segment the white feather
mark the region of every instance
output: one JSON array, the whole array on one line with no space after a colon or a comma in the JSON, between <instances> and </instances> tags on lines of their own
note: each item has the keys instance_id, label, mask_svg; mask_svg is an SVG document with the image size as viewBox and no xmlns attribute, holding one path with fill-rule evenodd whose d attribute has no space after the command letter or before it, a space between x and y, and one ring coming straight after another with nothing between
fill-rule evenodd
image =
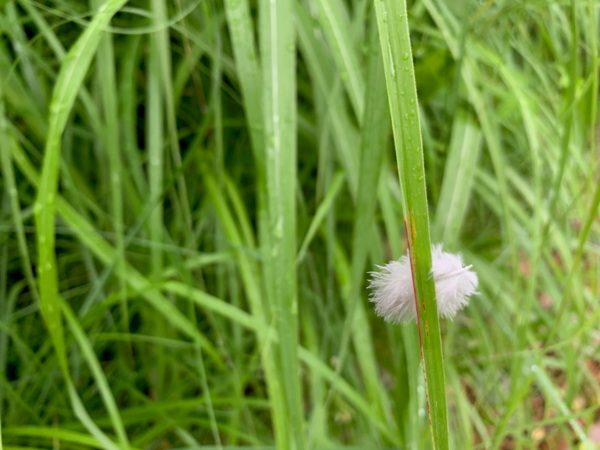
<instances>
[{"instance_id":1,"label":"white feather","mask_svg":"<svg viewBox=\"0 0 600 450\"><path fill-rule=\"evenodd\" d=\"M378 272L371 272L370 289L374 289L369 300L375 303L375 310L378 316L383 317L386 321L395 323L412 321L416 319L416 307L410 261L408 256L403 256L397 261L390 261L386 266L376 266L382 271ZM438 312L439 316L446 318L454 317L456 313L467 305L470 296L477 293L478 279L476 273L469 270L472 266L463 267L462 255L442 252L442 244L432 246L432 273L435 284Z\"/></svg>"}]
</instances>

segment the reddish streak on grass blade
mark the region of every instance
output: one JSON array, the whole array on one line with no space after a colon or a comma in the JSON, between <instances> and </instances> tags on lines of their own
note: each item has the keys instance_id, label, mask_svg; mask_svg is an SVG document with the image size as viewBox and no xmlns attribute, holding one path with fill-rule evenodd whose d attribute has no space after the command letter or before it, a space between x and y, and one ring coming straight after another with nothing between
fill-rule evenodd
<instances>
[{"instance_id":1,"label":"reddish streak on grass blade","mask_svg":"<svg viewBox=\"0 0 600 450\"><path fill-rule=\"evenodd\" d=\"M404 221L405 229L407 236L407 241L409 256L411 263L411 273L412 277L416 311L417 321L419 334L419 338L422 362L422 366L424 379L428 413L428 419L430 427L430 433L434 449L435 447L435 439L433 431L429 398L429 393L427 387L427 374L426 372L421 329L420 317L418 303L416 287L414 273L414 269L411 246L411 236L414 240L416 236L416 231L414 227L414 223L411 219L411 213L409 208L408 213L411 223L411 235L409 235L406 219ZM425 325L427 329L427 334L429 337L428 328L428 324L425 320ZM423 303L423 308L425 311L425 303Z\"/></svg>"},{"instance_id":2,"label":"reddish streak on grass blade","mask_svg":"<svg viewBox=\"0 0 600 450\"><path fill-rule=\"evenodd\" d=\"M411 240L408 236L408 229L407 225L406 220L404 220L405 228L407 235L407 242L409 254L411 270L411 274L412 278L415 302L417 321L418 325L420 342L421 353L423 357L423 347L421 335L420 318L417 295L414 273L413 260L411 248ZM411 220L411 229L414 229L414 227ZM409 219L410 217L410 209L409 211Z\"/></svg>"}]
</instances>

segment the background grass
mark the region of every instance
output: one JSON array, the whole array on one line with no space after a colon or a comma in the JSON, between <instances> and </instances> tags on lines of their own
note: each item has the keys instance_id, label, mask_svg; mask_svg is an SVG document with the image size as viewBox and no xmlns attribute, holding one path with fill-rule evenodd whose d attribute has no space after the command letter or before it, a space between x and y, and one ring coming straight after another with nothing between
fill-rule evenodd
<instances>
[{"instance_id":1,"label":"background grass","mask_svg":"<svg viewBox=\"0 0 600 450\"><path fill-rule=\"evenodd\" d=\"M8 449L157 448L398 448L421 449L432 447L416 325L390 326L374 316L366 289L367 271L406 252L403 201L393 147L388 97L410 105L411 92L386 90L383 52L403 58L402 46L394 44L392 2L374 4L366 0L251 0L53 1L0 1L0 202L0 447ZM592 0L474 1L418 0L407 4L423 149L424 167L407 166L407 180L426 184L431 240L461 253L479 274L481 294L453 321L440 321L450 448L538 449L597 448L600 425L600 255L597 107L598 85L598 3ZM395 123L397 144L411 142ZM393 33L381 33L387 20Z\"/></svg>"}]
</instances>

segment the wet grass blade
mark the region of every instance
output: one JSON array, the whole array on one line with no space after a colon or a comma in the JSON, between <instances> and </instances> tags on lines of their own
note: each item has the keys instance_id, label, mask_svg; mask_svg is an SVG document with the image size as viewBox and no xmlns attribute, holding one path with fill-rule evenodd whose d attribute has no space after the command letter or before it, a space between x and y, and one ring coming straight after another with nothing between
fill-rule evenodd
<instances>
[{"instance_id":1,"label":"wet grass blade","mask_svg":"<svg viewBox=\"0 0 600 450\"><path fill-rule=\"evenodd\" d=\"M432 265L429 229L429 218L426 194L423 151L419 120L419 113L406 6L406 1L383 0L375 3L388 92L388 97L392 123L403 203L404 218L410 255L417 306L422 358L424 365L431 431L434 448L448 450L448 431L443 358L434 282L430 275Z\"/></svg>"},{"instance_id":2,"label":"wet grass blade","mask_svg":"<svg viewBox=\"0 0 600 450\"><path fill-rule=\"evenodd\" d=\"M280 431L287 431L278 444L282 450L289 448L300 450L305 448L301 393L297 350L298 332L296 269L296 161L297 156L296 117L296 62L295 37L292 0L261 0L259 4L262 77L266 188L266 198L268 222L263 250L267 295L280 340L278 348L280 379L286 402L286 418L274 418Z\"/></svg>"}]
</instances>

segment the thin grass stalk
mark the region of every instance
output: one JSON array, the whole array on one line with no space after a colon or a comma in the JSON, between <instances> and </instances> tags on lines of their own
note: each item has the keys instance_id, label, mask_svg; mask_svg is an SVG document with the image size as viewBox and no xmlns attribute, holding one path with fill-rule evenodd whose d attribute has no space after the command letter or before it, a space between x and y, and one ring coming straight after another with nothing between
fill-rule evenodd
<instances>
[{"instance_id":1,"label":"thin grass stalk","mask_svg":"<svg viewBox=\"0 0 600 450\"><path fill-rule=\"evenodd\" d=\"M208 109L202 84L199 73L195 65L196 58L192 49L189 37L189 30L187 21L185 16L183 13L183 8L180 0L176 0L176 6L178 13L182 15L181 24L182 30L181 37L183 41L184 50L187 64L189 66L196 95L199 108L201 112L206 113ZM177 94L175 103L175 107L178 108L181 99ZM173 90L177 93L177 88ZM174 79L178 79L176 75ZM177 81L174 85L177 86Z\"/></svg>"},{"instance_id":2,"label":"thin grass stalk","mask_svg":"<svg viewBox=\"0 0 600 450\"><path fill-rule=\"evenodd\" d=\"M550 202L548 220L544 227L543 238L544 243L547 241L549 232L555 216L556 210L560 196L561 188L569 154L569 148L571 137L571 133L577 101L576 95L577 91L577 75L579 43L579 37L577 29L576 10L576 0L571 0L571 8L572 12L571 21L571 40L570 57L568 69L569 77L569 86L566 92L564 119L564 126L561 141L561 153L557 173L552 186L552 196Z\"/></svg>"},{"instance_id":3,"label":"thin grass stalk","mask_svg":"<svg viewBox=\"0 0 600 450\"><path fill-rule=\"evenodd\" d=\"M118 437L120 445L126 450L130 445L123 422L120 416L117 404L111 391L108 381L100 363L94 351L92 344L86 335L81 325L72 310L64 300L60 298L60 306L69 327L91 372L102 400L107 410L114 429Z\"/></svg>"},{"instance_id":4,"label":"thin grass stalk","mask_svg":"<svg viewBox=\"0 0 600 450\"><path fill-rule=\"evenodd\" d=\"M148 165L149 195L151 200L159 199L163 190L164 142L164 136L163 123L164 119L161 74L159 47L160 37L153 33L150 37L149 51L147 57L146 140L146 148L148 156ZM163 230L163 204L161 202L154 207L149 220L150 239L157 244L162 242ZM153 275L158 277L162 270L163 260L162 250L157 246L151 246L151 262Z\"/></svg>"},{"instance_id":5,"label":"thin grass stalk","mask_svg":"<svg viewBox=\"0 0 600 450\"><path fill-rule=\"evenodd\" d=\"M32 52L32 47L28 44L25 30L20 27L24 20L19 17L15 2L7 2L5 8L7 19L12 28L4 31L12 37L13 44L12 46L15 52L16 58L21 68L24 80L27 84L29 89L36 104L40 109L45 109L47 100L38 72L33 64L30 52Z\"/></svg>"},{"instance_id":6,"label":"thin grass stalk","mask_svg":"<svg viewBox=\"0 0 600 450\"><path fill-rule=\"evenodd\" d=\"M148 187L146 179L143 172L143 166L137 142L137 112L136 77L144 41L141 36L132 36L128 37L123 56L121 69L119 75L119 84L120 90L119 94L120 104L121 129L123 137L123 150L128 164L127 169L130 174L137 191L137 195L129 195L132 199L132 203L140 198L145 198L148 191Z\"/></svg>"},{"instance_id":7,"label":"thin grass stalk","mask_svg":"<svg viewBox=\"0 0 600 450\"><path fill-rule=\"evenodd\" d=\"M330 45L331 50L345 88L347 92L355 114L359 122L362 122L364 112L365 84L363 74L360 68L356 47L353 47L352 30L350 18L345 3L339 0L319 0L315 2L319 11L319 21Z\"/></svg>"},{"instance_id":8,"label":"thin grass stalk","mask_svg":"<svg viewBox=\"0 0 600 450\"><path fill-rule=\"evenodd\" d=\"M374 236L373 228L377 201L378 182L384 157L390 126L389 112L386 107L387 101L383 65L378 38L376 20L373 14L371 33L368 46L367 85L372 87L364 97L364 111L362 119L360 151L360 168L353 226L351 270L349 300L349 305L363 304L361 292L369 248L373 240L366 237L370 235ZM392 423L391 404L379 376L372 340L363 335L355 326L351 328L356 350L363 348L362 352L364 356L371 355L370 364L361 364L363 377L370 401L377 408L382 420ZM371 332L366 314L356 314L353 307L349 308L356 316L355 323L366 332ZM364 322L360 319L364 317Z\"/></svg>"},{"instance_id":9,"label":"thin grass stalk","mask_svg":"<svg viewBox=\"0 0 600 450\"><path fill-rule=\"evenodd\" d=\"M0 167L4 183L4 187L8 193L10 204L12 219L15 226L21 262L27 283L34 301L39 301L39 294L35 278L33 272L25 235L22 212L20 205L19 196L9 147L10 143L8 132L3 99L2 86L0 82Z\"/></svg>"},{"instance_id":10,"label":"thin grass stalk","mask_svg":"<svg viewBox=\"0 0 600 450\"><path fill-rule=\"evenodd\" d=\"M255 33L248 0L225 0L224 4L235 62L241 88L246 122L248 127L257 170L264 171L264 156L263 131L261 74L254 37Z\"/></svg>"},{"instance_id":11,"label":"thin grass stalk","mask_svg":"<svg viewBox=\"0 0 600 450\"><path fill-rule=\"evenodd\" d=\"M468 211L468 203L473 189L475 170L481 147L481 131L473 119L464 110L460 109L455 112L452 128L451 135L440 193L436 208L435 218L432 231L434 239L440 239L444 244L444 248L454 251L458 246L460 239L460 232Z\"/></svg>"},{"instance_id":12,"label":"thin grass stalk","mask_svg":"<svg viewBox=\"0 0 600 450\"><path fill-rule=\"evenodd\" d=\"M204 361L200 346L196 344L194 347L195 359L199 372L201 385L209 414L211 431L212 431L213 438L218 449L222 449L221 441L211 397Z\"/></svg>"},{"instance_id":13,"label":"thin grass stalk","mask_svg":"<svg viewBox=\"0 0 600 450\"><path fill-rule=\"evenodd\" d=\"M298 251L296 260L296 264L300 265L307 253L309 247L327 215L333 207L335 203L335 200L343 187L343 182L345 181L343 172L336 173L331 182L328 189L318 207L308 227L306 234Z\"/></svg>"},{"instance_id":14,"label":"thin grass stalk","mask_svg":"<svg viewBox=\"0 0 600 450\"><path fill-rule=\"evenodd\" d=\"M423 364L433 445L435 449L448 450L448 427L442 347L434 283L430 275L432 263L422 141L420 129L418 104L406 5L406 1L380 0L375 3L388 92L388 97L397 158L405 224L413 277Z\"/></svg>"},{"instance_id":15,"label":"thin grass stalk","mask_svg":"<svg viewBox=\"0 0 600 450\"><path fill-rule=\"evenodd\" d=\"M115 234L115 246L118 256L117 267L117 274L119 281L119 288L122 292L120 305L121 317L121 328L124 333L129 333L129 315L126 296L125 263L124 238L123 233L124 223L122 188L123 167L121 157L120 133L116 78L114 59L114 51L112 35L107 33L102 37L98 51L98 73L103 104L104 119L106 123L106 140L110 171L110 189L112 204L113 225ZM128 356L132 357L131 343L128 343L126 349ZM94 7L99 8L103 2L94 0Z\"/></svg>"},{"instance_id":16,"label":"thin grass stalk","mask_svg":"<svg viewBox=\"0 0 600 450\"><path fill-rule=\"evenodd\" d=\"M171 63L171 56L169 28L162 25L168 22L167 2L163 0L152 0L152 7L156 23L161 25L161 29L152 34L153 48L157 52L158 64L157 71L160 70L160 78L165 109L165 115L168 134L167 136L175 171L182 165L182 160L176 120L175 102L173 92L173 81ZM190 206L184 174L180 174L177 180L178 200L182 214L183 230L186 240L186 245L192 248L196 247L193 236Z\"/></svg>"},{"instance_id":17,"label":"thin grass stalk","mask_svg":"<svg viewBox=\"0 0 600 450\"><path fill-rule=\"evenodd\" d=\"M150 201L161 199L153 209L149 219L149 236L153 244L150 250L151 270L152 278L158 278L163 271L164 253L161 245L164 240L164 206L161 196L163 188L165 169L165 132L164 91L165 87L161 48L164 44L164 30L152 32L149 39L149 49L147 56L146 106L145 110L146 118L146 149L148 157L148 173L149 195ZM155 382L155 388L157 393L163 392L164 383L166 376L166 355L163 347L156 347L157 374ZM164 317L158 316L148 316L148 320L152 321L158 335L162 335L166 333ZM152 0L151 4L154 14L154 24L160 24L160 11L164 6L161 0Z\"/></svg>"},{"instance_id":18,"label":"thin grass stalk","mask_svg":"<svg viewBox=\"0 0 600 450\"><path fill-rule=\"evenodd\" d=\"M588 0L589 29L590 39L591 67L592 85L590 89L590 126L589 131L590 153L590 158L588 180L589 189L591 192L596 165L594 160L595 150L596 128L598 101L598 89L599 85L598 64L598 50L596 20L596 12L593 0Z\"/></svg>"}]
</instances>

